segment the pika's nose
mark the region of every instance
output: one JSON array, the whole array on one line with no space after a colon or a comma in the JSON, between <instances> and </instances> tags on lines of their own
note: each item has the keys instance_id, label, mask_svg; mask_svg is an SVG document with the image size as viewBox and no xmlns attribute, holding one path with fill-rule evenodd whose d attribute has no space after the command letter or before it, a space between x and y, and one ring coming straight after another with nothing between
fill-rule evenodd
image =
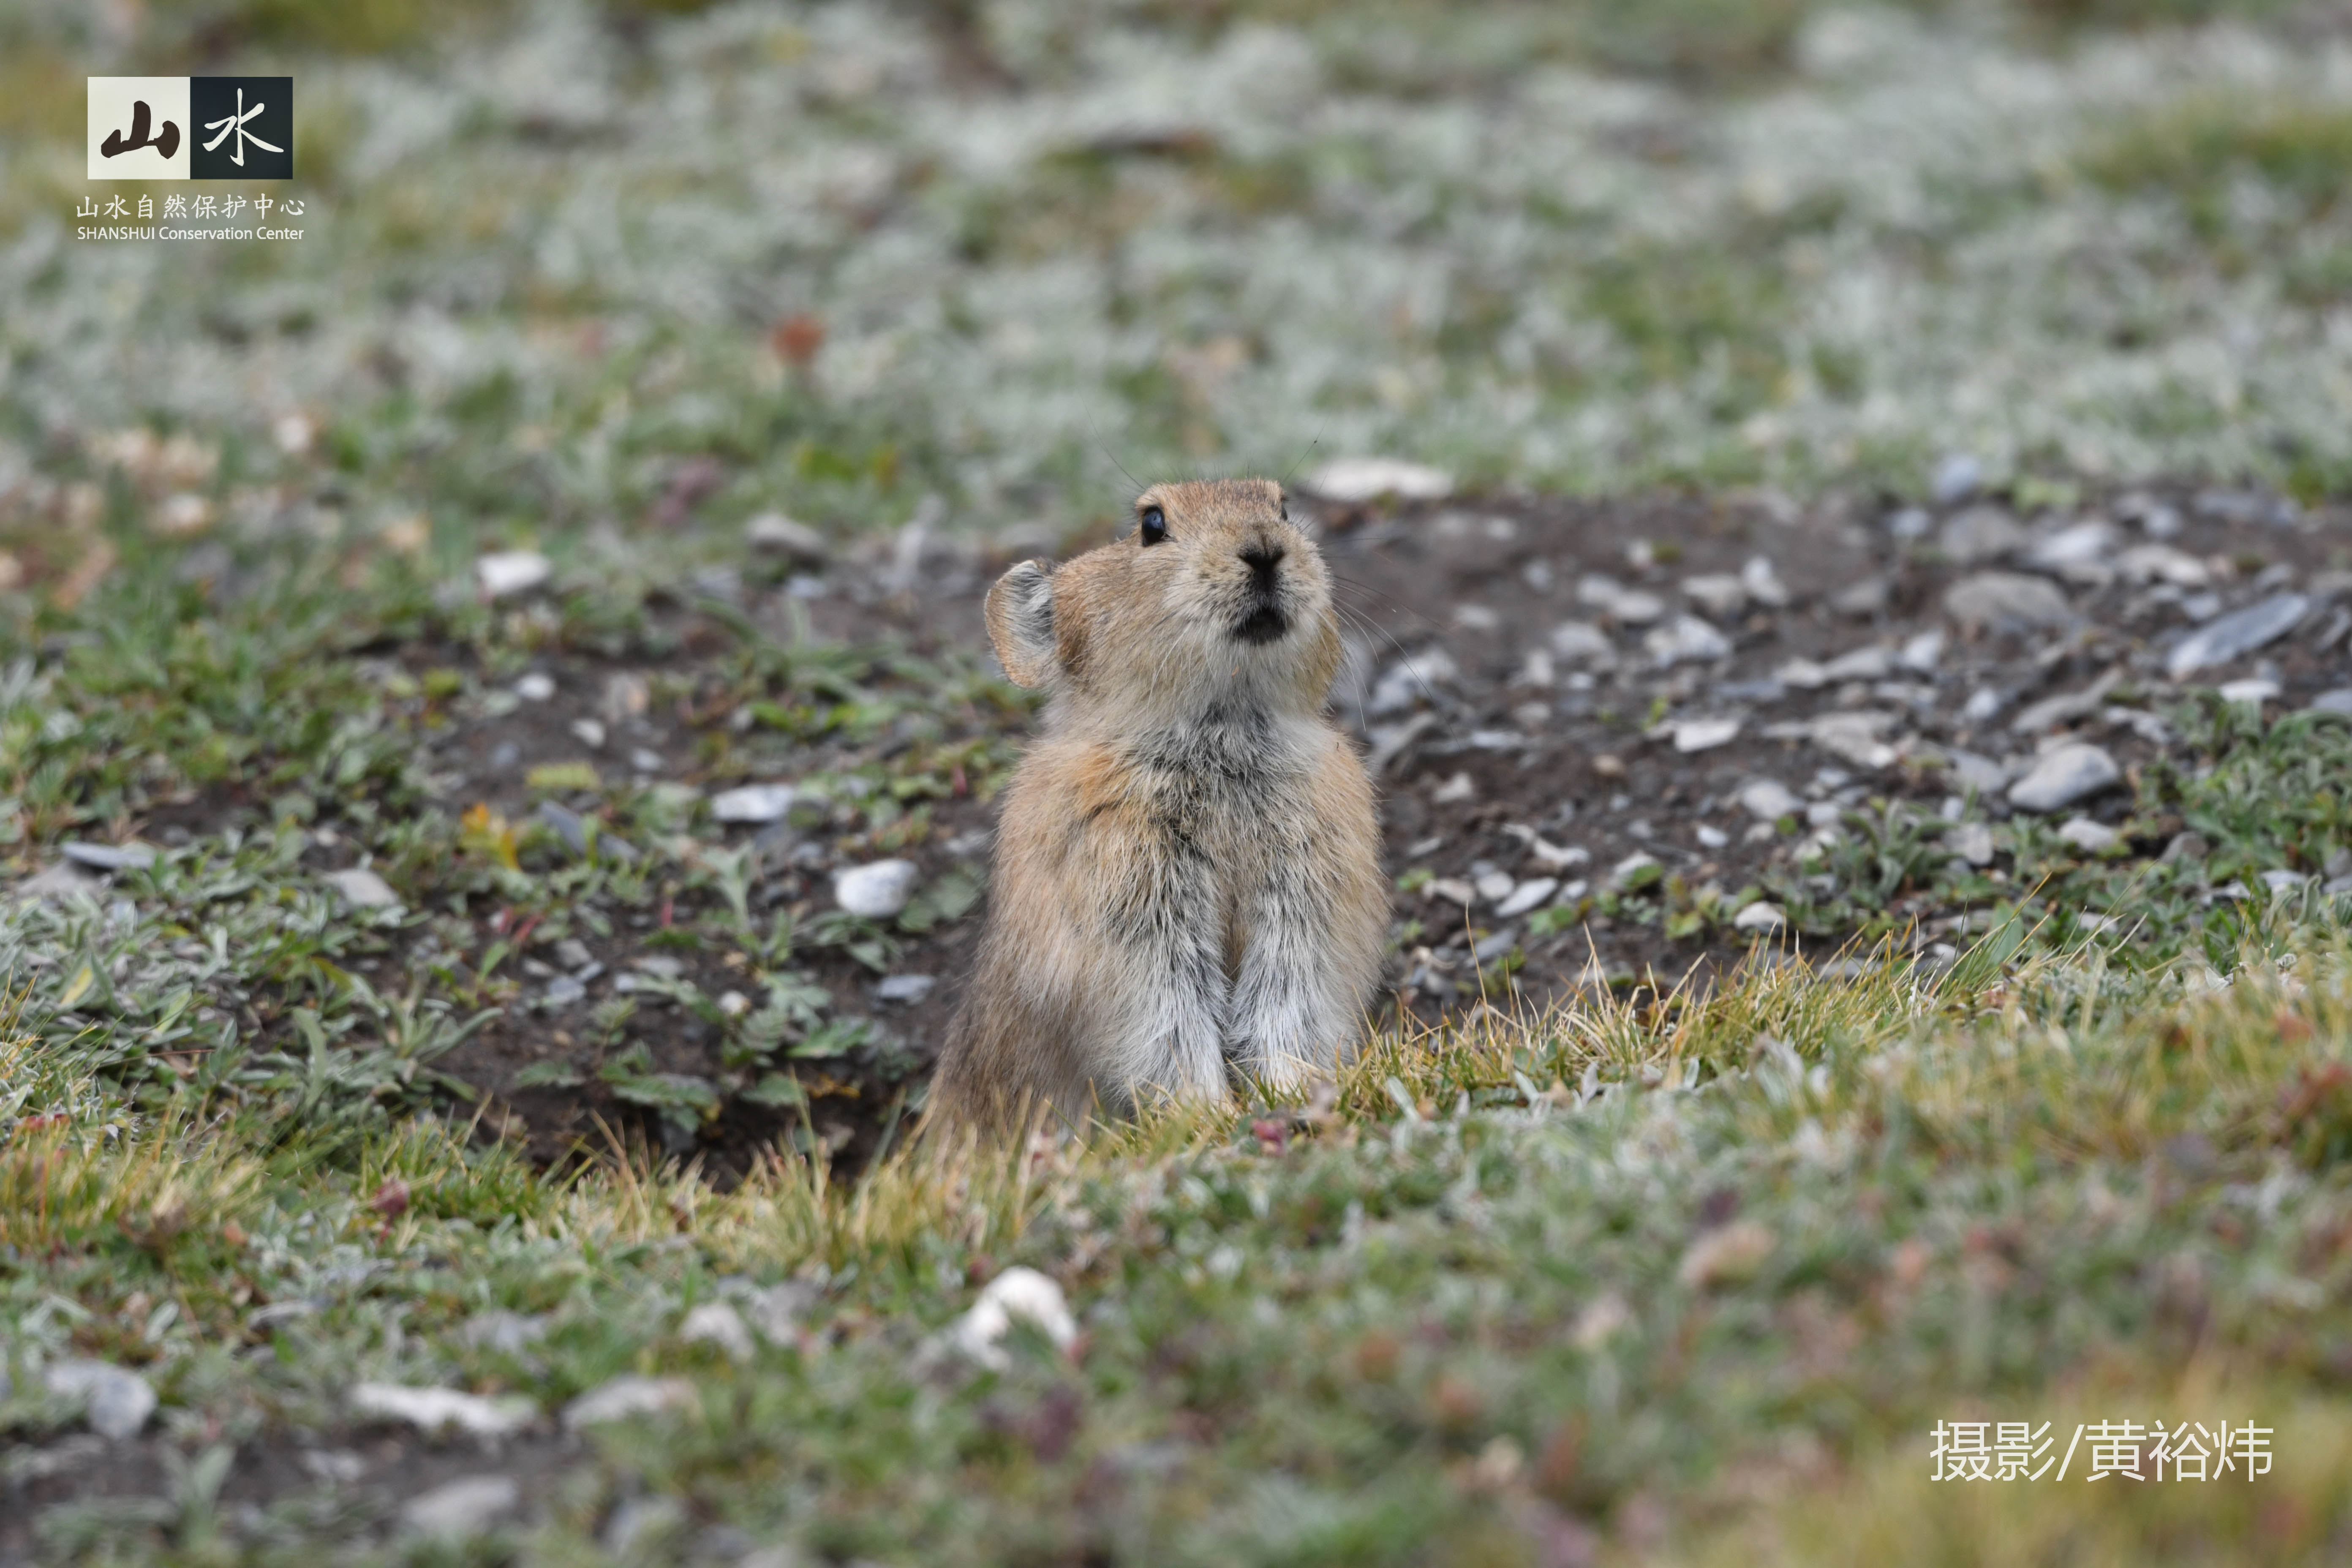
<instances>
[{"instance_id":1,"label":"pika's nose","mask_svg":"<svg viewBox=\"0 0 2352 1568\"><path fill-rule=\"evenodd\" d=\"M1259 539L1253 542L1240 552L1240 558L1251 570L1254 588L1261 592L1270 592L1276 585L1276 568L1284 558L1285 551L1279 543Z\"/></svg>"}]
</instances>

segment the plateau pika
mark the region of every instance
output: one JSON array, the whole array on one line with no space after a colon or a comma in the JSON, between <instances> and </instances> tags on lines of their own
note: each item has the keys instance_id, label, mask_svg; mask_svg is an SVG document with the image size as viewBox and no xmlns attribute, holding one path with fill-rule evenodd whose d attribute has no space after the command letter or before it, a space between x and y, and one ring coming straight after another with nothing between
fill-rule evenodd
<instances>
[{"instance_id":1,"label":"plateau pika","mask_svg":"<svg viewBox=\"0 0 2352 1568\"><path fill-rule=\"evenodd\" d=\"M1016 772L1001 810L988 921L970 994L950 1028L932 1095L943 1119L997 1125L1027 1101L1048 1100L1067 1119L1097 1107L1122 1114L1152 1097L1221 1098L1238 1079L1286 1089L1331 1070L1357 1038L1382 952L1388 910L1370 781L1349 741L1322 711L1343 654L1328 574L1316 546L1289 520L1279 484L1252 479L1158 484L1138 498L1133 532L1057 567L1032 560L1009 569L986 596L989 635L1011 679L1050 693L1041 734Z\"/></svg>"}]
</instances>

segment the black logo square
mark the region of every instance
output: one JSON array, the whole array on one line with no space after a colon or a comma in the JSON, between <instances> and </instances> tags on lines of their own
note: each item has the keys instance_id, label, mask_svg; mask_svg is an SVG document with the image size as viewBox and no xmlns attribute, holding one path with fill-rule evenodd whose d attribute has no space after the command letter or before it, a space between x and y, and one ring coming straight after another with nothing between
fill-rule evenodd
<instances>
[{"instance_id":1,"label":"black logo square","mask_svg":"<svg viewBox=\"0 0 2352 1568\"><path fill-rule=\"evenodd\" d=\"M194 77L190 79L190 179L291 179L293 171L291 77Z\"/></svg>"}]
</instances>

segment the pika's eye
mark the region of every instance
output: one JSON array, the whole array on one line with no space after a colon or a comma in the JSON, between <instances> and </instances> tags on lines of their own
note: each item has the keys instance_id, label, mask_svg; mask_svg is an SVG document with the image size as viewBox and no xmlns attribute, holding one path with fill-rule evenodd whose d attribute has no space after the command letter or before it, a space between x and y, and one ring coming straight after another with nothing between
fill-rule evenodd
<instances>
[{"instance_id":1,"label":"pika's eye","mask_svg":"<svg viewBox=\"0 0 2352 1568\"><path fill-rule=\"evenodd\" d=\"M1162 510L1158 506L1145 507L1139 514L1139 538L1141 545L1149 546L1162 542L1167 537L1166 521Z\"/></svg>"}]
</instances>

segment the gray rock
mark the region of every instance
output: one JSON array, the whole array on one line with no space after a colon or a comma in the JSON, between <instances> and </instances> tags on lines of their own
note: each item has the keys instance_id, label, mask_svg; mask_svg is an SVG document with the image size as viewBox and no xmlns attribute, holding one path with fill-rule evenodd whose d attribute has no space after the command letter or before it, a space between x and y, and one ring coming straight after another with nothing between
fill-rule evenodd
<instances>
[{"instance_id":1,"label":"gray rock","mask_svg":"<svg viewBox=\"0 0 2352 1568\"><path fill-rule=\"evenodd\" d=\"M1939 460L1930 480L1930 494L1937 505L1945 506L1956 504L1976 493L1984 481L1984 470L1980 460L1969 453L1955 452L1946 456Z\"/></svg>"},{"instance_id":2,"label":"gray rock","mask_svg":"<svg viewBox=\"0 0 2352 1568\"><path fill-rule=\"evenodd\" d=\"M829 559L830 545L823 534L779 511L768 511L751 518L744 526L745 542L752 551L781 556L803 566L822 566Z\"/></svg>"},{"instance_id":3,"label":"gray rock","mask_svg":"<svg viewBox=\"0 0 2352 1568\"><path fill-rule=\"evenodd\" d=\"M2053 811L2075 803L2114 784L2122 777L2121 770L2108 752L2097 746L2081 742L2062 744L2042 754L2024 776L2010 786L2007 799L2017 808L2037 812Z\"/></svg>"},{"instance_id":4,"label":"gray rock","mask_svg":"<svg viewBox=\"0 0 2352 1568\"><path fill-rule=\"evenodd\" d=\"M575 1005L585 999L587 993L585 982L572 975L559 975L549 983L543 994L546 1005L552 1008L562 1008Z\"/></svg>"},{"instance_id":5,"label":"gray rock","mask_svg":"<svg viewBox=\"0 0 2352 1568\"><path fill-rule=\"evenodd\" d=\"M2299 889L2314 879L2307 874L2285 868L2276 868L2261 872L2259 879L2270 892L2275 895Z\"/></svg>"},{"instance_id":6,"label":"gray rock","mask_svg":"<svg viewBox=\"0 0 2352 1568\"><path fill-rule=\"evenodd\" d=\"M1944 836L1946 847L1972 866L1981 867L1990 864L1994 858L1995 847L1990 826L1979 822L1967 822L1956 826Z\"/></svg>"},{"instance_id":7,"label":"gray rock","mask_svg":"<svg viewBox=\"0 0 2352 1568\"><path fill-rule=\"evenodd\" d=\"M543 672L533 671L525 675L517 681L513 689L515 695L522 700L535 702L550 700L554 695L558 687L551 677Z\"/></svg>"},{"instance_id":8,"label":"gray rock","mask_svg":"<svg viewBox=\"0 0 2352 1568\"><path fill-rule=\"evenodd\" d=\"M77 1359L55 1363L47 1368L44 1379L48 1393L55 1397L80 1400L89 1427L101 1437L118 1441L133 1436L143 1427L158 1405L156 1394L142 1375L103 1362Z\"/></svg>"},{"instance_id":9,"label":"gray rock","mask_svg":"<svg viewBox=\"0 0 2352 1568\"><path fill-rule=\"evenodd\" d=\"M890 919L904 910L912 899L919 874L914 863L896 858L835 872L834 879L835 901L847 913L869 919Z\"/></svg>"},{"instance_id":10,"label":"gray rock","mask_svg":"<svg viewBox=\"0 0 2352 1568\"><path fill-rule=\"evenodd\" d=\"M1507 873L1497 870L1487 870L1475 877L1473 883L1475 892L1479 899L1489 903L1495 903L1508 898L1517 885L1516 879Z\"/></svg>"},{"instance_id":11,"label":"gray rock","mask_svg":"<svg viewBox=\"0 0 2352 1568\"><path fill-rule=\"evenodd\" d=\"M658 1413L692 1403L696 1396L693 1384L682 1379L622 1374L577 1397L566 1408L562 1418L566 1428L572 1430L613 1421Z\"/></svg>"},{"instance_id":12,"label":"gray rock","mask_svg":"<svg viewBox=\"0 0 2352 1568\"><path fill-rule=\"evenodd\" d=\"M1996 508L1980 506L1969 509L1947 521L1937 541L1942 553L1958 564L1968 565L2000 558L2026 546L2030 537L2022 527L2006 512Z\"/></svg>"},{"instance_id":13,"label":"gray rock","mask_svg":"<svg viewBox=\"0 0 2352 1568\"><path fill-rule=\"evenodd\" d=\"M2011 778L2011 769L2000 762L1976 752L1955 749L1948 753L1947 763L1953 780L1962 787L1984 795L1998 790Z\"/></svg>"},{"instance_id":14,"label":"gray rock","mask_svg":"<svg viewBox=\"0 0 2352 1568\"><path fill-rule=\"evenodd\" d=\"M79 841L67 841L59 846L61 853L68 859L81 866L103 872L111 872L128 868L143 868L152 865L158 852L152 847L142 844L105 845Z\"/></svg>"},{"instance_id":15,"label":"gray rock","mask_svg":"<svg viewBox=\"0 0 2352 1568\"><path fill-rule=\"evenodd\" d=\"M880 1002L911 1005L919 1004L928 996L937 984L936 976L918 973L903 973L886 976L876 987L876 996Z\"/></svg>"},{"instance_id":16,"label":"gray rock","mask_svg":"<svg viewBox=\"0 0 2352 1568\"><path fill-rule=\"evenodd\" d=\"M711 797L710 805L714 818L722 823L763 824L782 820L788 813L798 793L793 785L781 784L753 784L729 789Z\"/></svg>"},{"instance_id":17,"label":"gray rock","mask_svg":"<svg viewBox=\"0 0 2352 1568\"><path fill-rule=\"evenodd\" d=\"M412 1497L399 1510L400 1528L412 1534L454 1540L479 1534L518 1508L521 1497L517 1482L508 1476L468 1476Z\"/></svg>"},{"instance_id":18,"label":"gray rock","mask_svg":"<svg viewBox=\"0 0 2352 1568\"><path fill-rule=\"evenodd\" d=\"M568 971L576 972L594 962L593 952L584 942L576 938L566 937L554 943L552 950L556 961L560 966Z\"/></svg>"},{"instance_id":19,"label":"gray rock","mask_svg":"<svg viewBox=\"0 0 2352 1568\"><path fill-rule=\"evenodd\" d=\"M579 814L552 800L540 802L536 815L552 829L575 854L588 854L591 841L588 821ZM595 851L602 856L625 864L639 858L639 852L634 845L615 835L602 831L601 827L594 837Z\"/></svg>"},{"instance_id":20,"label":"gray rock","mask_svg":"<svg viewBox=\"0 0 2352 1568\"><path fill-rule=\"evenodd\" d=\"M1899 509L1886 519L1886 526L1892 537L1900 542L1909 543L1924 538L1932 531L1932 518L1926 510L1916 507Z\"/></svg>"},{"instance_id":21,"label":"gray rock","mask_svg":"<svg viewBox=\"0 0 2352 1568\"><path fill-rule=\"evenodd\" d=\"M1786 915L1780 907L1769 901L1759 900L1743 906L1734 917L1733 927L1738 931L1763 932L1780 930L1787 924Z\"/></svg>"},{"instance_id":22,"label":"gray rock","mask_svg":"<svg viewBox=\"0 0 2352 1568\"><path fill-rule=\"evenodd\" d=\"M486 598L495 601L528 593L546 584L551 576L551 562L535 550L490 552L477 559L474 571L478 588Z\"/></svg>"},{"instance_id":23,"label":"gray rock","mask_svg":"<svg viewBox=\"0 0 2352 1568\"><path fill-rule=\"evenodd\" d=\"M1519 881L1504 900L1495 907L1494 913L1496 919L1515 919L1534 910L1549 900L1559 886L1559 878L1538 877Z\"/></svg>"},{"instance_id":24,"label":"gray rock","mask_svg":"<svg viewBox=\"0 0 2352 1568\"><path fill-rule=\"evenodd\" d=\"M2106 672L2087 688L2076 692L2061 694L2035 702L2019 712L2011 722L2011 731L2022 734L2037 734L2098 711L2110 690L2121 680L2124 671L2120 667Z\"/></svg>"},{"instance_id":25,"label":"gray rock","mask_svg":"<svg viewBox=\"0 0 2352 1568\"><path fill-rule=\"evenodd\" d=\"M1943 599L1946 614L1965 628L2007 632L2063 626L2074 619L2074 610L2063 592L2046 578L2011 572L1979 572L1964 578L1948 589Z\"/></svg>"},{"instance_id":26,"label":"gray rock","mask_svg":"<svg viewBox=\"0 0 2352 1568\"><path fill-rule=\"evenodd\" d=\"M1664 668L1686 660L1709 660L1729 657L1733 647L1727 637L1700 617L1681 614L1669 624L1654 629L1643 637L1644 647L1657 665Z\"/></svg>"},{"instance_id":27,"label":"gray rock","mask_svg":"<svg viewBox=\"0 0 2352 1568\"><path fill-rule=\"evenodd\" d=\"M2194 861L2201 862L2210 852L2210 845L2202 835L2193 830L2187 830L2178 834L2169 841L2159 858L2160 862L2173 864Z\"/></svg>"},{"instance_id":28,"label":"gray rock","mask_svg":"<svg viewBox=\"0 0 2352 1568\"><path fill-rule=\"evenodd\" d=\"M364 868L352 868L325 874L321 879L335 889L343 899L356 908L364 909L395 908L401 904L400 896L377 872Z\"/></svg>"},{"instance_id":29,"label":"gray rock","mask_svg":"<svg viewBox=\"0 0 2352 1568\"><path fill-rule=\"evenodd\" d=\"M2223 663L2255 650L2285 635L2305 616L2311 602L2301 594L2282 593L2246 608L2216 618L2176 644L2166 659L2167 671L2175 680L2208 666Z\"/></svg>"},{"instance_id":30,"label":"gray rock","mask_svg":"<svg viewBox=\"0 0 2352 1568\"><path fill-rule=\"evenodd\" d=\"M1885 609L1891 595L1891 585L1885 576L1870 575L1830 595L1829 603L1832 608L1841 614L1860 618L1875 616Z\"/></svg>"}]
</instances>

